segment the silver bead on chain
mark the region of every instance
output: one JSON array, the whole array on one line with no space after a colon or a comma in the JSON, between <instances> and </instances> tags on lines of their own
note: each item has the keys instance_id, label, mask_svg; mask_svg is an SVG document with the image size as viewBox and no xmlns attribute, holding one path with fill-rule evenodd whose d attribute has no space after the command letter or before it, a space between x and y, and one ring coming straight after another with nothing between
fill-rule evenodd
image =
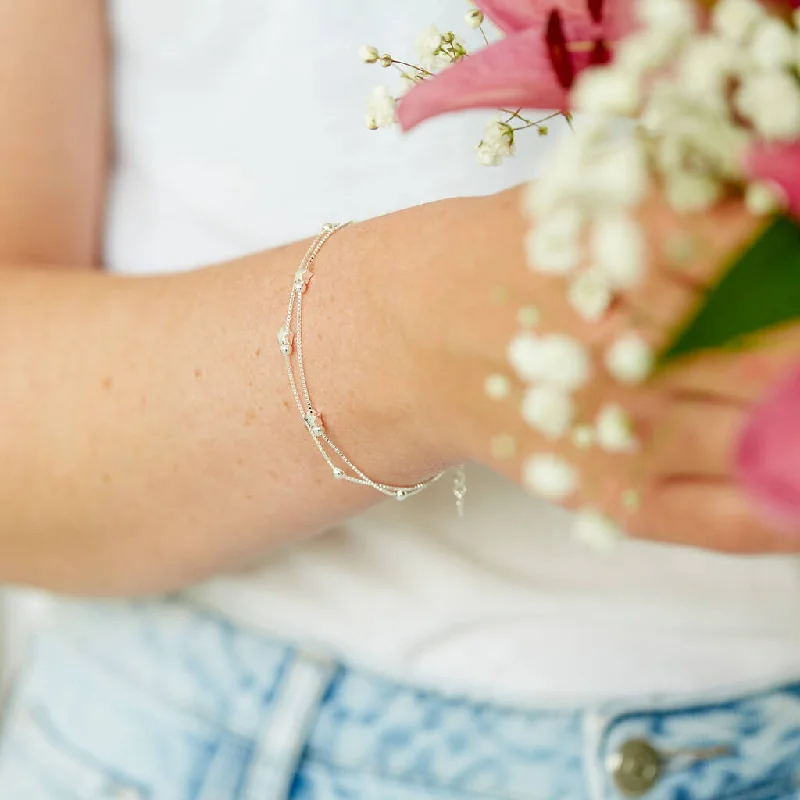
<instances>
[{"instance_id":1,"label":"silver bead on chain","mask_svg":"<svg viewBox=\"0 0 800 800\"><path fill-rule=\"evenodd\" d=\"M277 335L278 344L285 361L290 386L298 411L318 450L330 468L335 479L370 487L384 495L401 501L420 493L443 477L445 470L425 481L409 486L396 486L374 481L356 466L327 435L322 415L314 407L307 384L303 358L302 322L303 298L314 275L312 268L319 252L330 237L349 223L326 223L307 251L295 275L289 299L285 323ZM466 478L464 466L456 468L454 484L454 494L459 515L463 515L466 490ZM291 356L296 353L299 389ZM337 465L330 454L336 455L341 463ZM293 315L295 326L292 330Z\"/></svg>"}]
</instances>

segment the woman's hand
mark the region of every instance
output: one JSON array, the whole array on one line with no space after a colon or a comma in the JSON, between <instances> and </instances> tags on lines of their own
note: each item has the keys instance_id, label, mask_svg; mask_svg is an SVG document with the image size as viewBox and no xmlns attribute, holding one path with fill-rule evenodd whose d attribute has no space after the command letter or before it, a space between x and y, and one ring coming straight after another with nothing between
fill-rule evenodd
<instances>
[{"instance_id":1,"label":"woman's hand","mask_svg":"<svg viewBox=\"0 0 800 800\"><path fill-rule=\"evenodd\" d=\"M482 461L523 483L530 480L529 459L533 454L554 454L576 469L581 486L559 502L574 508L592 507L614 519L635 536L736 552L800 550L800 542L770 529L735 485L733 452L748 411L793 359L800 334L782 333L748 354L712 353L669 368L644 384L623 386L608 374L603 359L612 343L625 333L634 331L658 351L696 305L703 291L718 277L732 248L743 247L756 232L759 223L733 202L706 215L678 216L655 197L640 211L653 259L647 278L637 288L620 294L604 319L595 323L583 321L567 303L565 280L528 270L523 252L526 222L521 219L519 190L489 198L454 202L446 212L461 217L451 221L453 262L441 250L435 263L420 264L421 274L396 277L416 294L427 313L406 314L404 330L411 363L420 366L416 373L419 406L426 409L427 436L442 442L451 457ZM594 422L602 409L617 405L630 413L637 444L631 453L609 453L596 446L577 447L571 434L550 440L523 422L520 411L527 386L510 369L506 350L519 331L518 312L524 307L535 308L541 318L531 331L537 335L560 333L585 344L591 353L592 378L575 396L577 412L572 432ZM506 375L511 389L506 399L491 399L483 388L489 375Z\"/></svg>"}]
</instances>

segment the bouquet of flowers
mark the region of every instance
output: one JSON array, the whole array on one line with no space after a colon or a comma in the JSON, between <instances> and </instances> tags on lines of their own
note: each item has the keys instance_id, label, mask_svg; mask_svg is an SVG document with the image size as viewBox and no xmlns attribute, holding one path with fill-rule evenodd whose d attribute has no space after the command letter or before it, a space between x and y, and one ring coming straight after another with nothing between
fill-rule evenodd
<instances>
[{"instance_id":1,"label":"bouquet of flowers","mask_svg":"<svg viewBox=\"0 0 800 800\"><path fill-rule=\"evenodd\" d=\"M518 136L531 132L546 136L549 119L562 114L575 128L542 177L527 188L523 211L533 222L525 244L530 268L563 278L566 296L575 313L590 322L602 321L617 294L643 281L654 255L634 212L657 191L678 214L693 215L739 198L758 222L756 236L743 248L730 252L715 284L707 288L665 348L655 353L635 332L621 335L605 355L605 369L621 383L641 383L672 362L707 350L748 347L765 332L800 319L800 135L800 0L475 0L465 22L480 33L483 44L472 53L455 33L426 30L416 42L416 62L400 61L371 47L362 47L362 60L400 70L401 90L374 89L366 124L373 129L397 122L407 130L436 115L483 107L495 111L476 150L479 161L490 167L513 155ZM538 406L525 419L548 435L572 435L577 446L596 444L612 452L627 452L636 446L628 414L620 407L606 409L590 430L571 427L571 394L587 379L578 346L523 330L508 348L510 366L537 391ZM800 497L780 482L781 471L800 470L800 370L759 407L742 437L736 460L744 484L768 510L800 523ZM541 463L526 476L529 487L558 501L553 464ZM669 259L676 270L703 245L687 235L671 241ZM529 109L553 108L555 113L538 118ZM562 366L558 377L549 368L556 359Z\"/></svg>"}]
</instances>

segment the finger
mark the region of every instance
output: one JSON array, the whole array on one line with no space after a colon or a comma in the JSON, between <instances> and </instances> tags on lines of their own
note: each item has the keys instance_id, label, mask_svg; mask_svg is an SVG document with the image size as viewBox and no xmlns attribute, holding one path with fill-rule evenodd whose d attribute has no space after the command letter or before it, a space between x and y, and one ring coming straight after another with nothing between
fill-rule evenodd
<instances>
[{"instance_id":1,"label":"finger","mask_svg":"<svg viewBox=\"0 0 800 800\"><path fill-rule=\"evenodd\" d=\"M751 405L761 400L775 382L779 380L800 358L800 326L794 325L767 333L754 340L747 349L706 352L698 354L669 366L655 379L658 387L670 392L688 392L726 398L744 405Z\"/></svg>"},{"instance_id":2,"label":"finger","mask_svg":"<svg viewBox=\"0 0 800 800\"><path fill-rule=\"evenodd\" d=\"M731 199L720 203L710 210L701 214L681 214L665 204L661 196L655 192L642 208L641 215L652 249L651 255L653 264L669 280L697 288L713 286L726 268L732 253L740 252L757 234L764 222L750 215L742 203Z\"/></svg>"},{"instance_id":3,"label":"finger","mask_svg":"<svg viewBox=\"0 0 800 800\"><path fill-rule=\"evenodd\" d=\"M660 350L667 346L681 327L699 305L703 295L703 291L689 284L673 281L657 272L639 287L620 296L619 305L621 312L627 314L630 325L643 333L656 349Z\"/></svg>"},{"instance_id":4,"label":"finger","mask_svg":"<svg viewBox=\"0 0 800 800\"><path fill-rule=\"evenodd\" d=\"M493 399L478 385L464 390L470 398L480 396L475 405L472 429L461 434L471 439L470 449L475 459L491 466L532 491L560 505L571 507L589 502L605 507L620 507L623 493L631 487L637 471L638 443L645 426L644 420L617 401L612 406L625 409L623 417L604 426L606 442L600 441L597 427L598 407L566 392L542 385L529 386L509 375L489 379L491 384L498 380L503 387L502 396ZM547 474L560 473L572 476L564 493L549 495L536 476L548 481L534 465L543 461L550 464L542 467ZM610 402L602 404L604 409L610 408Z\"/></svg>"},{"instance_id":5,"label":"finger","mask_svg":"<svg viewBox=\"0 0 800 800\"><path fill-rule=\"evenodd\" d=\"M631 534L639 538L691 546L734 554L777 553L800 552L800 536L792 536L777 531L762 520L738 488L727 481L676 481L654 486L649 490L640 510L628 518L627 527Z\"/></svg>"},{"instance_id":6,"label":"finger","mask_svg":"<svg viewBox=\"0 0 800 800\"><path fill-rule=\"evenodd\" d=\"M631 313L631 322L638 327L651 328L654 333L653 339L660 345L668 343L676 331L702 303L704 295L724 271L732 247L748 237L752 226L732 225L744 213L739 205L731 203L714 210L710 215L681 215L655 201L651 201L643 212L646 223L650 225L651 268L645 280L620 294L620 303Z\"/></svg>"},{"instance_id":7,"label":"finger","mask_svg":"<svg viewBox=\"0 0 800 800\"><path fill-rule=\"evenodd\" d=\"M647 444L645 466L649 473L658 479L695 478L729 478L732 473L735 446L745 421L746 414L740 407L701 399L695 400L679 400L669 403L663 417L659 419Z\"/></svg>"}]
</instances>

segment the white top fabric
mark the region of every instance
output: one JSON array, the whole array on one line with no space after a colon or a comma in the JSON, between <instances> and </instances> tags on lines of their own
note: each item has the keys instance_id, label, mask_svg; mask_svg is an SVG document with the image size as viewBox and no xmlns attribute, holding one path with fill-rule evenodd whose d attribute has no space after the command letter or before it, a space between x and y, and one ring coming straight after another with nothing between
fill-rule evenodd
<instances>
[{"instance_id":1,"label":"white top fabric","mask_svg":"<svg viewBox=\"0 0 800 800\"><path fill-rule=\"evenodd\" d=\"M656 692L689 692L800 674L800 564L793 558L740 559L637 543L626 544L609 556L589 552L570 540L567 514L536 501L489 473L471 470L466 519L458 520L446 482L405 504L388 502L315 540L286 549L246 573L219 578L190 592L191 597L243 623L294 640L325 645L353 662L426 684L530 702ZM107 263L117 272L140 273L185 269L311 235L327 220L361 219L435 198L494 191L534 175L553 147L551 140L529 136L518 159L497 170L478 166L472 150L482 131L485 113L435 121L404 140L391 132L369 133L363 126L365 100L373 84L388 74L357 62L357 46L369 42L396 54L411 54L415 35L431 21L447 28L462 24L464 0L112 0L110 5L116 50L116 118L119 158L108 219ZM391 253L380 268L391 281ZM281 492L280 485L264 485L264 492Z\"/></svg>"}]
</instances>

